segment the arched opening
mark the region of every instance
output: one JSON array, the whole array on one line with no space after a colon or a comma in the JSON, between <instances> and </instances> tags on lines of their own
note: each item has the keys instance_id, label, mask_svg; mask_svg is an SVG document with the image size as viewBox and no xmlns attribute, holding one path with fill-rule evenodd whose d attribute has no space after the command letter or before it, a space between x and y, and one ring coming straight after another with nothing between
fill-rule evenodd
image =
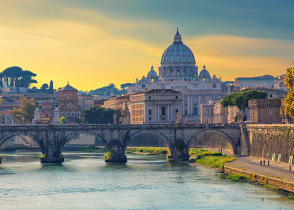
<instances>
[{"instance_id":1,"label":"arched opening","mask_svg":"<svg viewBox=\"0 0 294 210\"><path fill-rule=\"evenodd\" d=\"M170 143L166 137L160 133L152 131L139 131L130 136L127 140L127 153L133 153L133 152L145 154L167 154L169 151L169 147Z\"/></svg>"},{"instance_id":2,"label":"arched opening","mask_svg":"<svg viewBox=\"0 0 294 210\"><path fill-rule=\"evenodd\" d=\"M26 135L13 134L9 134L5 136L3 136L0 140L0 152L3 154L4 158L3 160L6 162L24 162L35 161L35 160L40 158L41 153L43 149L42 144L42 142L38 141L34 136ZM0 163L2 162L1 160Z\"/></svg>"},{"instance_id":3,"label":"arched opening","mask_svg":"<svg viewBox=\"0 0 294 210\"><path fill-rule=\"evenodd\" d=\"M224 133L220 131L212 130L207 130L197 133L188 143L188 144L190 151L195 148L207 150L211 151L220 152L220 150L223 154L232 155L236 154L236 150L232 140Z\"/></svg>"},{"instance_id":4,"label":"arched opening","mask_svg":"<svg viewBox=\"0 0 294 210\"><path fill-rule=\"evenodd\" d=\"M95 133L87 132L88 133L71 134L65 137L63 149L65 150L63 151L77 151L92 152L100 150L98 151L104 151L105 146L105 142L103 138L96 134Z\"/></svg>"},{"instance_id":5,"label":"arched opening","mask_svg":"<svg viewBox=\"0 0 294 210\"><path fill-rule=\"evenodd\" d=\"M20 135L14 134L12 135L8 135L4 137L0 140L0 150L5 151L13 151L21 149L31 149L38 148L40 147L39 142L32 137L28 135Z\"/></svg>"}]
</instances>

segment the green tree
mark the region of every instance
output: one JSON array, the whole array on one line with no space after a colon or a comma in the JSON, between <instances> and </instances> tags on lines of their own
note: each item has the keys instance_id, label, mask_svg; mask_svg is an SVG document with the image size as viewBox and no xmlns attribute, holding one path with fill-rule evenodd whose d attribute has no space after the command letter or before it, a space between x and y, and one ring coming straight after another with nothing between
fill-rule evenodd
<instances>
[{"instance_id":1,"label":"green tree","mask_svg":"<svg viewBox=\"0 0 294 210\"><path fill-rule=\"evenodd\" d=\"M267 97L267 93L263 91L253 90L247 90L249 91L237 92L230 94L222 99L221 103L223 107L233 106L237 106L240 110L245 110L243 109L248 108L248 101L252 99L266 99Z\"/></svg>"},{"instance_id":2,"label":"green tree","mask_svg":"<svg viewBox=\"0 0 294 210\"><path fill-rule=\"evenodd\" d=\"M85 122L89 123L90 124L104 124L113 123L113 114L118 111L115 111L115 110L98 107L94 107L90 109L85 111L84 114L85 118Z\"/></svg>"},{"instance_id":3,"label":"green tree","mask_svg":"<svg viewBox=\"0 0 294 210\"><path fill-rule=\"evenodd\" d=\"M12 66L7 68L2 72L0 76L1 84L3 87L3 81L7 86L8 87L17 87L15 88L22 87L27 87L27 88L33 83L37 83L37 81L31 78L36 76L36 74L30 71L26 70L24 70L20 67L16 66Z\"/></svg>"},{"instance_id":4,"label":"green tree","mask_svg":"<svg viewBox=\"0 0 294 210\"><path fill-rule=\"evenodd\" d=\"M294 118L294 67L287 69L287 73L285 78L285 82L289 90L288 94L285 100L285 110L286 114L290 116L293 120Z\"/></svg>"},{"instance_id":5,"label":"green tree","mask_svg":"<svg viewBox=\"0 0 294 210\"><path fill-rule=\"evenodd\" d=\"M51 94L53 94L54 91L53 86L53 81L52 80L50 81L49 92Z\"/></svg>"},{"instance_id":6,"label":"green tree","mask_svg":"<svg viewBox=\"0 0 294 210\"><path fill-rule=\"evenodd\" d=\"M23 121L25 122L23 123L31 123L33 118L34 118L34 112L36 107L35 100L31 98L29 98L23 97L25 98L21 98L20 103L20 107L19 109L15 109L15 107L11 112L11 113L14 119L14 121L19 123Z\"/></svg>"}]
</instances>

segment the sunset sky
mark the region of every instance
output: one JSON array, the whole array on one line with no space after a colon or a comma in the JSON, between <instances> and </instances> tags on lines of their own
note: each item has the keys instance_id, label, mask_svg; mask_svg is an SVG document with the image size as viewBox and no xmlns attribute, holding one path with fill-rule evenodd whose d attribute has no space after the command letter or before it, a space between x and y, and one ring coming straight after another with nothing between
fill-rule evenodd
<instances>
[{"instance_id":1,"label":"sunset sky","mask_svg":"<svg viewBox=\"0 0 294 210\"><path fill-rule=\"evenodd\" d=\"M90 90L113 83L117 85L127 82L133 82L147 73L152 65L159 67L162 53L171 43L178 26L184 43L193 50L198 67L206 65L208 70L224 81L233 79L240 76L255 76L267 74L278 75L285 73L287 67L291 66L294 55L294 0L288 0L177 0L2 0L0 6L0 69L3 70L10 66L17 65L27 70L37 73L38 86L53 79L56 88L66 85L67 81L75 87L81 90Z\"/></svg>"}]
</instances>

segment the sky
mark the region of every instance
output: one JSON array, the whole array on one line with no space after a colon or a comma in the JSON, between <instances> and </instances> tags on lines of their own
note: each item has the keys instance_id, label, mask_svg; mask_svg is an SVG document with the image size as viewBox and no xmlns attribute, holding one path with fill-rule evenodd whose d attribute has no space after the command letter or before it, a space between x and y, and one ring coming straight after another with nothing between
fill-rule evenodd
<instances>
[{"instance_id":1,"label":"sky","mask_svg":"<svg viewBox=\"0 0 294 210\"><path fill-rule=\"evenodd\" d=\"M146 74L152 65L158 70L163 52L172 42L177 26L182 35L183 41L194 53L197 65L201 71L203 64L213 74L225 81L244 76L258 76L266 74L277 75L284 74L289 66L293 65L294 51L294 0L288 0L220 0L52 0L1 0L0 7L0 70L16 65L37 74L38 87L53 80L55 88L64 87L68 81L72 86L85 91L98 88L113 83L118 86L123 83L132 82Z\"/></svg>"}]
</instances>

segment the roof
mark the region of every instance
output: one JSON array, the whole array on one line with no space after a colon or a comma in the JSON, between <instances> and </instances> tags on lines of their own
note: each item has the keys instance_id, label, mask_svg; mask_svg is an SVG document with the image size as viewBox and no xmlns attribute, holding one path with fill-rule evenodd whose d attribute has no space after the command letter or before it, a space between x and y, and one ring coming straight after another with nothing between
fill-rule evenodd
<instances>
[{"instance_id":1,"label":"roof","mask_svg":"<svg viewBox=\"0 0 294 210\"><path fill-rule=\"evenodd\" d=\"M275 78L271 75L262 75L264 76L250 77L240 77L236 78L236 80L240 80L255 79L273 79Z\"/></svg>"},{"instance_id":2,"label":"roof","mask_svg":"<svg viewBox=\"0 0 294 210\"><path fill-rule=\"evenodd\" d=\"M132 95L136 95L150 93L161 91L164 92L169 92L167 91L179 94L181 93L172 89L152 89L150 90L146 90L139 92L138 92Z\"/></svg>"},{"instance_id":3,"label":"roof","mask_svg":"<svg viewBox=\"0 0 294 210\"><path fill-rule=\"evenodd\" d=\"M67 91L78 91L78 90L68 84L63 88L60 90Z\"/></svg>"}]
</instances>

